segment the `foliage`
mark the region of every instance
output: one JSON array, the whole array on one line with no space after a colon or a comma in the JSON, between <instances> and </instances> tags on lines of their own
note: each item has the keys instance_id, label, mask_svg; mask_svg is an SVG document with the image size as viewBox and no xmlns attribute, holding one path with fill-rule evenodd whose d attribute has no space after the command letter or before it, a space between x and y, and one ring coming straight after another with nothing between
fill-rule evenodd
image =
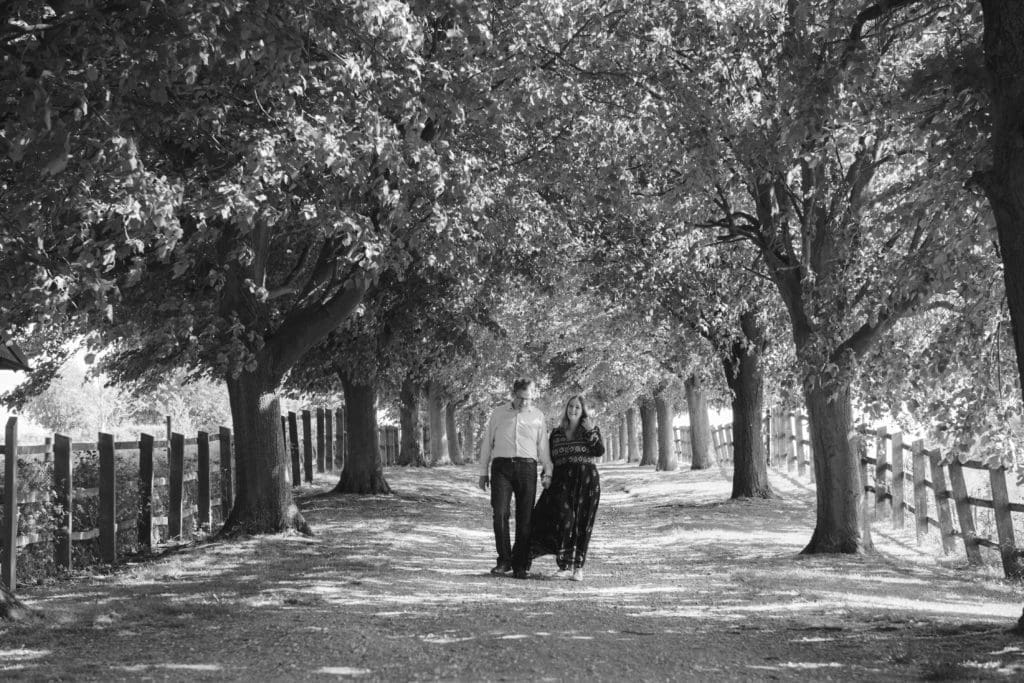
<instances>
[{"instance_id":1,"label":"foliage","mask_svg":"<svg viewBox=\"0 0 1024 683\"><path fill-rule=\"evenodd\" d=\"M77 357L64 364L58 377L50 383L46 390L28 400L23 407L24 413L49 430L75 438L92 439L99 432L119 434L144 426L160 425L169 416L175 431L191 434L200 429L210 431L231 423L226 393L223 386L204 379L187 382L183 371L174 372L161 381L134 395L128 389L104 384L103 378L90 373Z\"/></svg>"},{"instance_id":2,"label":"foliage","mask_svg":"<svg viewBox=\"0 0 1024 683\"><path fill-rule=\"evenodd\" d=\"M54 533L64 513L63 507L55 502L53 487L53 463L37 456L18 458L18 496L43 495L43 501L22 504L19 508L18 535L41 534L44 540L18 549L18 582L25 584L44 580L65 571L55 563ZM119 558L136 554L142 550L138 537L137 524L141 510L138 458L131 452L118 451L115 460L115 493L117 508L117 545ZM77 489L95 489L101 484L98 452L94 450L72 452L73 487ZM98 528L100 519L98 495L79 495L74 497L72 513L73 531L79 532ZM102 564L99 543L97 539L72 542L72 569ZM166 515L166 486L154 486L152 506L154 517ZM168 472L167 458L158 454L154 459L154 478L167 480ZM197 483L186 481L183 505L187 511L197 500ZM194 516L183 520L183 537L194 537L199 530L196 526L197 520ZM211 473L211 491L219 491L219 472L215 467ZM157 527L153 542L166 542L166 527ZM194 460L186 458L186 478L194 466ZM0 470L0 490L3 490L4 473ZM0 522L4 517L4 511L0 506Z\"/></svg>"}]
</instances>

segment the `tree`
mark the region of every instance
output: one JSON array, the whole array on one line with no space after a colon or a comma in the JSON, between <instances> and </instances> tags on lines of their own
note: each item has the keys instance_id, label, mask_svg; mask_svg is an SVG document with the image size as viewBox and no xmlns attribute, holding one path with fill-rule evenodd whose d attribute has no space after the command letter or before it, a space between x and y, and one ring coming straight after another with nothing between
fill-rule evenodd
<instances>
[{"instance_id":1,"label":"tree","mask_svg":"<svg viewBox=\"0 0 1024 683\"><path fill-rule=\"evenodd\" d=\"M640 401L640 409L642 440L642 455L639 466L656 465L659 451L658 444L658 432L656 408L652 398L645 396Z\"/></svg>"},{"instance_id":2,"label":"tree","mask_svg":"<svg viewBox=\"0 0 1024 683\"><path fill-rule=\"evenodd\" d=\"M30 49L16 59L5 55L5 100L32 103L8 123L9 154L2 161L9 186L2 208L14 218L4 229L6 285L26 301L7 310L44 324L64 314L98 346L112 346L103 365L116 381L156 376L175 366L222 378L228 385L238 453L236 502L225 528L258 532L307 527L292 502L278 420L277 387L295 362L356 310L376 277L406 264L408 246L424 234L454 238L437 197L456 190L465 167L445 177L445 166L456 162L441 133L461 109L452 99L436 98L455 77L471 92L476 64L462 59L485 39L486 26L468 12L393 4L361 5L326 0L312 3L255 3L213 7L201 2L143 5L114 13L97 13L82 3L51 21L29 2L5 7L4 41L24 41Z\"/></svg>"},{"instance_id":3,"label":"tree","mask_svg":"<svg viewBox=\"0 0 1024 683\"><path fill-rule=\"evenodd\" d=\"M774 495L767 475L767 463L761 427L761 417L763 413L763 372L761 366L761 355L765 342L765 333L754 311L746 311L740 315L740 325L743 335L733 338L731 353L722 359L728 384L733 393L732 409L733 419L734 469L732 498L758 497L770 499Z\"/></svg>"},{"instance_id":4,"label":"tree","mask_svg":"<svg viewBox=\"0 0 1024 683\"><path fill-rule=\"evenodd\" d=\"M925 153L905 142L921 138L934 147L948 146L947 130L919 130L908 112L892 106L900 94L883 86L909 74L907 55L895 48L908 38L898 25L883 33L870 50L844 62L843 43L833 40L847 25L852 6L842 3L792 2L780 14L769 8L740 7L722 23L709 23L701 38L702 78L665 82L655 95L678 116L673 122L700 137L699 158L684 186L705 189L710 220L726 239L747 239L756 247L787 311L800 374L800 384L809 415L818 491L817 526L805 552L858 552L870 549L861 534L859 459L847 440L851 424L851 382L859 359L900 318L961 277L969 260L964 248L978 240L981 226L972 196L950 192L943 173L927 166Z\"/></svg>"},{"instance_id":5,"label":"tree","mask_svg":"<svg viewBox=\"0 0 1024 683\"><path fill-rule=\"evenodd\" d=\"M424 466L428 463L422 448L421 438L422 428L420 416L420 408L422 391L418 384L412 379L407 377L403 380L400 393L399 409L400 415L400 432L401 440L398 464L405 466Z\"/></svg>"},{"instance_id":6,"label":"tree","mask_svg":"<svg viewBox=\"0 0 1024 683\"><path fill-rule=\"evenodd\" d=\"M690 440L692 456L692 469L707 469L715 466L715 459L712 449L709 415L706 401L703 393L699 376L692 373L684 382L684 387L690 422Z\"/></svg>"}]
</instances>

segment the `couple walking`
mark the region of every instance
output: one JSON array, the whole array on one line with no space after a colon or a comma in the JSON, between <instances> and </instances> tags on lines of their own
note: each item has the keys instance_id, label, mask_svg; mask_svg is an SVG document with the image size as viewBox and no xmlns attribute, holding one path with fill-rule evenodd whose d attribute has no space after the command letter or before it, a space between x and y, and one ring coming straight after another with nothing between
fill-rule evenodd
<instances>
[{"instance_id":1,"label":"couple walking","mask_svg":"<svg viewBox=\"0 0 1024 683\"><path fill-rule=\"evenodd\" d=\"M490 417L481 447L479 487L484 491L490 486L495 538L498 558L492 574L511 574L518 579L529 578L532 558L552 553L560 571L572 570L571 579L581 581L592 529L600 497L600 483L595 461L605 452L600 432L590 419L583 396L574 395L567 401L559 424L547 436L543 412L533 406L536 392L532 379L519 379L514 382L511 401L497 408ZM510 506L515 495L515 544L510 539ZM535 506L538 463L542 469L541 483L543 490Z\"/></svg>"}]
</instances>

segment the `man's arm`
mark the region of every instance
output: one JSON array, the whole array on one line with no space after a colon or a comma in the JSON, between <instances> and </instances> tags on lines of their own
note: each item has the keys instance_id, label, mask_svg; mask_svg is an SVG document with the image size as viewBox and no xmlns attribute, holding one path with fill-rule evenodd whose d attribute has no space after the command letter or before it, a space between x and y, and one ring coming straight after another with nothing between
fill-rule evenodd
<instances>
[{"instance_id":1,"label":"man's arm","mask_svg":"<svg viewBox=\"0 0 1024 683\"><path fill-rule=\"evenodd\" d=\"M492 453L495 430L495 411L491 415L488 421L484 436L481 443L479 461L479 487L485 491L489 482L489 465Z\"/></svg>"},{"instance_id":2,"label":"man's arm","mask_svg":"<svg viewBox=\"0 0 1024 683\"><path fill-rule=\"evenodd\" d=\"M545 424L542 417L538 433L537 450L538 458L543 468L543 475L551 476L553 472L553 462L550 456L549 443L549 438L545 431Z\"/></svg>"}]
</instances>

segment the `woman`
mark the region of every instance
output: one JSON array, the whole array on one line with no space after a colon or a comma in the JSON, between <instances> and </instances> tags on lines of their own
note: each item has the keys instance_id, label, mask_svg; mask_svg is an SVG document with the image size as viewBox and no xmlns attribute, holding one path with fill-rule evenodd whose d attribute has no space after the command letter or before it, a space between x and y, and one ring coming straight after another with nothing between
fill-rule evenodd
<instances>
[{"instance_id":1,"label":"woman","mask_svg":"<svg viewBox=\"0 0 1024 683\"><path fill-rule=\"evenodd\" d=\"M560 424L549 435L549 450L554 466L552 477L542 477L543 491L534 509L531 539L531 557L553 553L560 571L573 570L572 580L579 581L583 579L583 568L600 497L600 481L595 461L606 452L599 431L591 422L583 396L575 395L568 400Z\"/></svg>"}]
</instances>

